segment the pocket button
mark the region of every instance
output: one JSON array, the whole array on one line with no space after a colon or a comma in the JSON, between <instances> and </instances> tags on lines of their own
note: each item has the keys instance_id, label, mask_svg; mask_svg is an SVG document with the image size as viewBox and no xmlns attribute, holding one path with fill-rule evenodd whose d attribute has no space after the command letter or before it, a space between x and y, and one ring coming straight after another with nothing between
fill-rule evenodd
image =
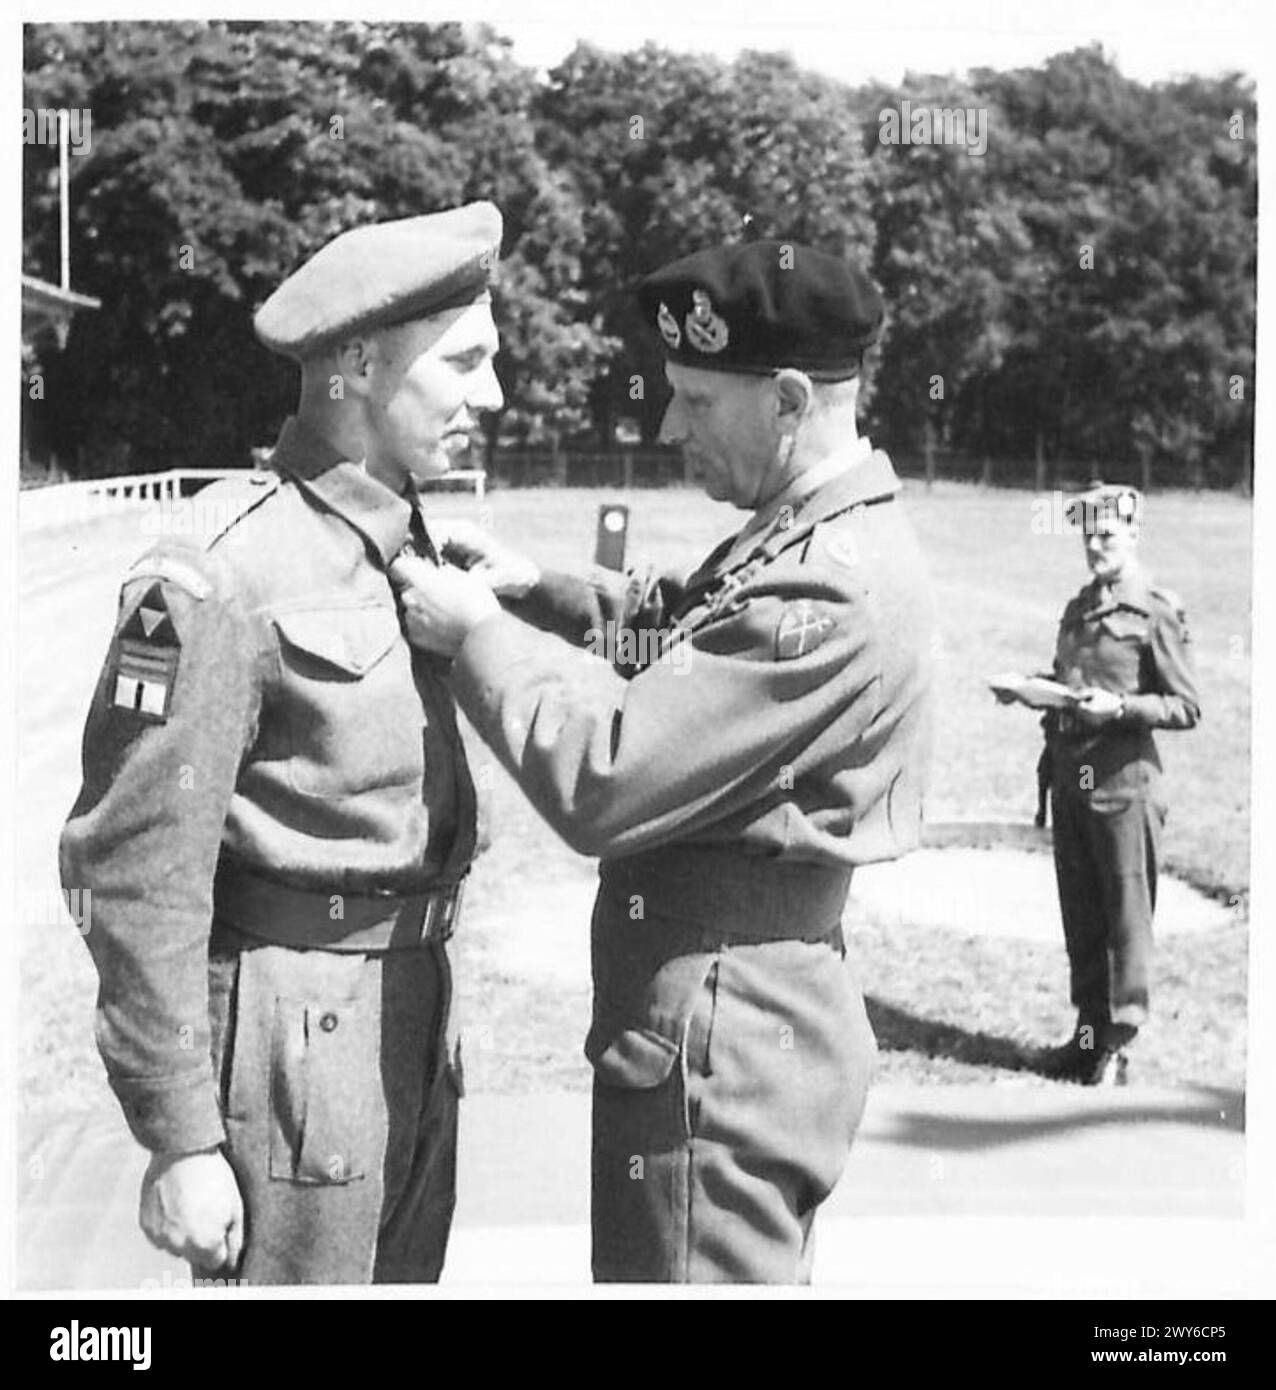
<instances>
[{"instance_id":1,"label":"pocket button","mask_svg":"<svg viewBox=\"0 0 1276 1390\"><path fill-rule=\"evenodd\" d=\"M339 1021L337 1015L333 1012L329 1011L324 1013L320 1019L320 1027L324 1032L331 1033L337 1029Z\"/></svg>"}]
</instances>

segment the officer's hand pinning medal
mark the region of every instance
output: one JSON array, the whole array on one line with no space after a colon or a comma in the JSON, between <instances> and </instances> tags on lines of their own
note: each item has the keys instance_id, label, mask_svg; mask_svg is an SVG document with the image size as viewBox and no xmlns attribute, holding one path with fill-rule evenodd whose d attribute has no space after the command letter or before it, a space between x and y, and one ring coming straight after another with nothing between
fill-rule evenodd
<instances>
[{"instance_id":1,"label":"officer's hand pinning medal","mask_svg":"<svg viewBox=\"0 0 1276 1390\"><path fill-rule=\"evenodd\" d=\"M499 597L509 599L523 598L539 581L540 569L531 559L496 539L490 530L472 522L460 521L435 522L432 528L442 558L448 563L475 574Z\"/></svg>"},{"instance_id":2,"label":"officer's hand pinning medal","mask_svg":"<svg viewBox=\"0 0 1276 1390\"><path fill-rule=\"evenodd\" d=\"M455 656L473 628L485 619L500 612L500 604L492 590L480 577L451 565L436 566L413 557L400 556L390 565L390 576L396 587L407 634L411 642L434 654L450 658Z\"/></svg>"}]
</instances>

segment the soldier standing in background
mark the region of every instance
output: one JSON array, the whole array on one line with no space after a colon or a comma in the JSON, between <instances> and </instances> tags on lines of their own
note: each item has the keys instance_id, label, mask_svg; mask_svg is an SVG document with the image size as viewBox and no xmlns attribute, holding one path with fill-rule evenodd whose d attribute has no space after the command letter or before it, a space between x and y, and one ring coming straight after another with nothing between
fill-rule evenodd
<instances>
[{"instance_id":1,"label":"soldier standing in background","mask_svg":"<svg viewBox=\"0 0 1276 1390\"><path fill-rule=\"evenodd\" d=\"M475 845L475 799L452 703L437 662L407 645L387 568L404 549L434 555L416 499L419 481L446 471L480 411L501 405L488 286L502 234L498 210L484 204L357 229L330 242L281 286L257 314L258 337L301 362L301 405L284 426L267 472L215 484L196 498L198 512L225 518L203 542L165 541L135 564L122 589L119 619L84 732L84 783L60 842L63 887L92 890L87 942L100 980L95 1031L111 1084L134 1136L152 1155L142 1186L140 1223L154 1245L190 1260L197 1275L262 1283L424 1282L439 1277L454 1205L459 1058L449 1032L451 976L446 947Z\"/></svg>"},{"instance_id":2,"label":"soldier standing in background","mask_svg":"<svg viewBox=\"0 0 1276 1390\"><path fill-rule=\"evenodd\" d=\"M1073 1037L1047 1057L1047 1071L1059 1078L1094 1086L1109 1075L1125 1080L1128 1048L1148 1016L1153 921L1161 834L1166 812L1153 729L1191 729L1200 713L1185 614L1178 596L1153 581L1137 562L1144 499L1135 488L1095 484L1068 504L1067 520L1081 532L1092 579L1068 604L1059 625L1053 679L1085 695L1069 708L1051 711L1045 718L1056 873L1071 979L1071 1001L1078 1011Z\"/></svg>"}]
</instances>

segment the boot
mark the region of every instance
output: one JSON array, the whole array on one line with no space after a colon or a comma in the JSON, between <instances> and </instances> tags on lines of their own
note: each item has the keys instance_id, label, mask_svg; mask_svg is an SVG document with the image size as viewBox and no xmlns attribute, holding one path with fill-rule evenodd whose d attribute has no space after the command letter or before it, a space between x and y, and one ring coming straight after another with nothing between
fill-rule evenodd
<instances>
[{"instance_id":1,"label":"boot","mask_svg":"<svg viewBox=\"0 0 1276 1390\"><path fill-rule=\"evenodd\" d=\"M1128 1073L1128 1059L1125 1050L1139 1031L1131 1025L1105 1023L1097 1024L1080 1018L1072 1038L1062 1046L1054 1049L1044 1056L1042 1071L1055 1080L1096 1087L1106 1082L1116 1085L1126 1085Z\"/></svg>"}]
</instances>

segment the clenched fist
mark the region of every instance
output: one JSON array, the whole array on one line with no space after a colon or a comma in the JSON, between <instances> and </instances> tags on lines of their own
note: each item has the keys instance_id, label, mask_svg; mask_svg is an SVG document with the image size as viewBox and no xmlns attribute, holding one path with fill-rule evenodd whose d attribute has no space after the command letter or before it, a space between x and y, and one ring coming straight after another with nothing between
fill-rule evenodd
<instances>
[{"instance_id":1,"label":"clenched fist","mask_svg":"<svg viewBox=\"0 0 1276 1390\"><path fill-rule=\"evenodd\" d=\"M240 1261L244 1230L243 1202L233 1170L219 1150L186 1155L153 1155L143 1179L140 1196L139 1223L144 1233L155 1247L185 1259L200 1270L234 1269Z\"/></svg>"}]
</instances>

